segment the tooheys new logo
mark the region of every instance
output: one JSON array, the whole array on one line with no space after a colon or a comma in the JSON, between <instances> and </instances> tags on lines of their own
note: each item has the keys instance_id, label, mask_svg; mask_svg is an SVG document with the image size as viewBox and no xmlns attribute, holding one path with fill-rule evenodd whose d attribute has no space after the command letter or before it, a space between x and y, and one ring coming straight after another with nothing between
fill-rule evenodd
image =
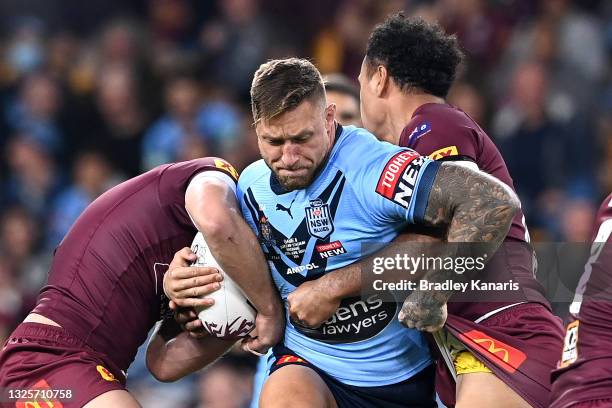
<instances>
[{"instance_id":1,"label":"tooheys new logo","mask_svg":"<svg viewBox=\"0 0 612 408\"><path fill-rule=\"evenodd\" d=\"M417 152L410 150L405 150L394 155L386 165L380 177L375 191L384 197L408 209L413 194L419 172L425 161L424 157L420 156Z\"/></svg>"},{"instance_id":2,"label":"tooheys new logo","mask_svg":"<svg viewBox=\"0 0 612 408\"><path fill-rule=\"evenodd\" d=\"M396 303L383 301L378 294L374 294L365 299L358 297L344 299L335 313L317 329L306 328L293 321L292 322L297 331L311 338L328 343L350 343L360 341L374 337L384 329L391 321L394 317L396 310Z\"/></svg>"}]
</instances>

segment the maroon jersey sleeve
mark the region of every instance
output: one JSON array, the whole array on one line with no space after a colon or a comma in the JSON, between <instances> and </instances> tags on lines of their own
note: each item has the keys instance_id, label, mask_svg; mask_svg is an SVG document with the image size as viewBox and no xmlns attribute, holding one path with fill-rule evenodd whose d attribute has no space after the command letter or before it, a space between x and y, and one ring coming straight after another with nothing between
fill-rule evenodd
<instances>
[{"instance_id":1,"label":"maroon jersey sleeve","mask_svg":"<svg viewBox=\"0 0 612 408\"><path fill-rule=\"evenodd\" d=\"M182 248L190 245L197 231L191 222L184 206L185 192L190 180L201 171L220 171L236 179L237 175L229 163L217 158L206 158L161 166L120 184L101 195L82 213L57 249L51 267L47 284L41 291L35 311L55 321L72 334L81 339L93 350L108 355L121 370L126 370L150 329L163 313L162 305L167 304L162 287L163 276L175 253Z\"/></svg>"},{"instance_id":2,"label":"maroon jersey sleeve","mask_svg":"<svg viewBox=\"0 0 612 408\"><path fill-rule=\"evenodd\" d=\"M612 305L612 194L610 194L602 204L597 213L596 221L592 237L592 244L590 257L585 267L585 269L576 289L577 298L570 311L576 316L579 312L582 319L583 312L582 307L578 310L579 302L582 298L587 303L594 301L603 301Z\"/></svg>"},{"instance_id":3,"label":"maroon jersey sleeve","mask_svg":"<svg viewBox=\"0 0 612 408\"><path fill-rule=\"evenodd\" d=\"M159 198L161 205L169 211L171 216L176 218L182 223L192 226L191 221L185 209L185 192L192 178L197 174L203 171L219 171L229 176L236 184L238 179L238 174L234 167L225 160L220 158L212 157L207 157L189 161L176 163L169 166L165 169L160 178L159 185ZM182 192L182 194L175 194L176 190Z\"/></svg>"},{"instance_id":4,"label":"maroon jersey sleeve","mask_svg":"<svg viewBox=\"0 0 612 408\"><path fill-rule=\"evenodd\" d=\"M600 207L597 214L596 223L596 227L593 233L592 237L594 242L612 242L612 238L611 238L609 233L601 233L601 227L612 220L612 194L610 194L604 201Z\"/></svg>"}]
</instances>

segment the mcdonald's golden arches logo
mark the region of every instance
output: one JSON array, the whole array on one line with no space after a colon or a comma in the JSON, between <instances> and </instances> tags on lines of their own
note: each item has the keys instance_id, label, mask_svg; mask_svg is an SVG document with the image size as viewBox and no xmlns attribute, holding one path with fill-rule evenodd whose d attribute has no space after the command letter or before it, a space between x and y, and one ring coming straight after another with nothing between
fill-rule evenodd
<instances>
[{"instance_id":1,"label":"mcdonald's golden arches logo","mask_svg":"<svg viewBox=\"0 0 612 408\"><path fill-rule=\"evenodd\" d=\"M499 340L493 338L478 330L473 330L459 335L460 340L469 346L470 345L478 352L487 358L491 362L497 365L509 373L514 373L523 363L527 358L525 353Z\"/></svg>"}]
</instances>

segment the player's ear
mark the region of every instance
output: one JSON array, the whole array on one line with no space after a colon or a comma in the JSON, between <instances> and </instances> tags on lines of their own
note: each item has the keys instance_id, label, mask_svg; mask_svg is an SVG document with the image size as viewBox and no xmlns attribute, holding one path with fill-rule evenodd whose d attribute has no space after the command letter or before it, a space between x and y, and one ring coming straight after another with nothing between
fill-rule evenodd
<instances>
[{"instance_id":1,"label":"player's ear","mask_svg":"<svg viewBox=\"0 0 612 408\"><path fill-rule=\"evenodd\" d=\"M388 72L385 66L381 65L378 65L375 73L376 79L375 83L376 87L375 88L375 92L377 97L382 97L387 90L389 84L389 80Z\"/></svg>"},{"instance_id":2,"label":"player's ear","mask_svg":"<svg viewBox=\"0 0 612 408\"><path fill-rule=\"evenodd\" d=\"M330 135L333 131L333 127L335 119L336 110L336 106L334 103L330 103L325 109L325 113L326 129Z\"/></svg>"}]
</instances>

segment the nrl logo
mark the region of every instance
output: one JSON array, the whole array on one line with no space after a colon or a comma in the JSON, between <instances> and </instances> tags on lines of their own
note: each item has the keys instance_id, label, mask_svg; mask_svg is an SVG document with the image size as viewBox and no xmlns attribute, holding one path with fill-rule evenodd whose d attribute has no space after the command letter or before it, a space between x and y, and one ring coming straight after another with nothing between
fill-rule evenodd
<instances>
[{"instance_id":1,"label":"nrl logo","mask_svg":"<svg viewBox=\"0 0 612 408\"><path fill-rule=\"evenodd\" d=\"M321 199L310 200L310 207L305 208L306 216L306 221L309 234L312 236L322 240L330 236L334 230L333 219L331 218L328 204L324 204Z\"/></svg>"}]
</instances>

